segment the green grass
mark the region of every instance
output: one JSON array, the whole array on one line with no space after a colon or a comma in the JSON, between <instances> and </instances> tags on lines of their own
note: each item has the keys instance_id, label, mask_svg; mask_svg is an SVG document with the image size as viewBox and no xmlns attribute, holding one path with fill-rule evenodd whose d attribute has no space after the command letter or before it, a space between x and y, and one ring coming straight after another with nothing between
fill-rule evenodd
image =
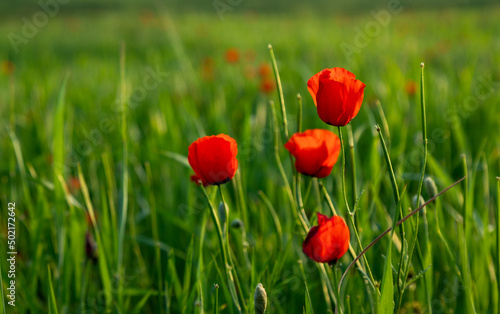
<instances>
[{"instance_id":1,"label":"green grass","mask_svg":"<svg viewBox=\"0 0 500 314\"><path fill-rule=\"evenodd\" d=\"M0 252L7 252L7 202L16 202L17 252L16 309L6 304L6 312L138 312L155 313L204 312L237 313L226 274L233 273L239 299L252 312L254 290L259 282L267 289L269 313L330 312L336 295L327 289L335 277L330 268L318 267L301 252L304 233L289 198L295 194L291 161L282 145L285 140L278 92L268 95L259 90L259 77L250 75L264 62L271 64L268 43L272 44L282 83L290 135L298 129L297 92L302 96L302 129L329 128L318 117L305 82L322 68L339 66L348 69L367 85L362 110L351 123L353 136L344 130L344 142L353 137L356 185L352 184L352 160L346 147L346 195L351 207L360 194L355 218L363 248L393 223L397 207L384 153L375 125L380 124L400 192L402 215L407 215L413 196L419 193L423 155L421 106L419 92L421 62L425 62L425 93L428 143L425 175L433 177L439 192L464 175L464 159L468 177L463 185L452 188L404 224L406 243L396 228L393 242L386 236L365 254L379 290L393 279L393 289L384 289L384 300L399 300L398 273L401 246L409 274L401 302L402 311L422 310L489 313L499 313L498 180L500 173L500 42L498 36L500 7L430 11L404 10L391 17L391 22L348 59L340 44L355 45L356 27L363 29L376 19L368 13L356 15L238 13L238 8L221 19L212 11L179 15L160 10L152 15L146 11L90 14L60 13L15 53L6 35L0 37L0 62L9 59L16 65L12 77L0 73L0 175L1 225ZM245 227L228 229L233 272L224 267L216 228L209 216L209 205L202 190L189 180L192 171L186 163L188 145L200 136L225 133L237 140L239 167L236 177L221 188L229 208L228 222L241 218ZM344 280L340 295L344 312L371 312L376 303L355 266ZM332 213L318 183L304 176L300 181L307 223L316 224L315 212ZM322 180L337 212L349 221L342 191L341 159L329 177ZM278 156L291 186L286 188L274 154L274 125L269 100L274 101L279 131ZM0 34L20 33L24 25L19 16L0 21ZM84 254L87 230L98 245L98 260L94 263ZM232 46L242 53L237 64L225 63L224 52ZM207 57L213 61L213 78L208 78L202 67ZM7 261L0 261L3 289L7 289ZM215 207L221 200L215 187L206 188ZM340 261L340 271L345 270L353 258L348 253ZM405 92L409 80L418 84L415 96ZM413 240L417 240L410 264L406 260ZM126 111L120 108L123 93L133 96L125 101ZM126 45L122 69L120 55L121 43ZM422 195L426 200L433 196L423 186ZM360 252L354 234L351 243L356 252Z\"/></svg>"}]
</instances>

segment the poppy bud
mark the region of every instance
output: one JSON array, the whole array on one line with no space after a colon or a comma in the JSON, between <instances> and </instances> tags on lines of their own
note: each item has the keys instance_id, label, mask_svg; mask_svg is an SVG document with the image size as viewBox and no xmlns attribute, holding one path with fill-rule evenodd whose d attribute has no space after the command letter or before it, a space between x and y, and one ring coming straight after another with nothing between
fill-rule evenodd
<instances>
[{"instance_id":1,"label":"poppy bud","mask_svg":"<svg viewBox=\"0 0 500 314\"><path fill-rule=\"evenodd\" d=\"M424 184L429 197L432 197L438 194L438 191L435 183L433 179L432 178L427 176L424 180Z\"/></svg>"},{"instance_id":2,"label":"poppy bud","mask_svg":"<svg viewBox=\"0 0 500 314\"><path fill-rule=\"evenodd\" d=\"M271 76L272 72L272 70L271 66L267 63L262 63L259 67L259 74L261 78L265 78Z\"/></svg>"},{"instance_id":3,"label":"poppy bud","mask_svg":"<svg viewBox=\"0 0 500 314\"><path fill-rule=\"evenodd\" d=\"M240 55L239 57L239 52L238 50L234 48L231 48L227 50L225 56L226 62L231 63L236 63L239 61Z\"/></svg>"},{"instance_id":4,"label":"poppy bud","mask_svg":"<svg viewBox=\"0 0 500 314\"><path fill-rule=\"evenodd\" d=\"M295 167L297 171L303 174L314 177L323 178L327 176L331 173L332 169L338 158L340 150L340 140L335 134L327 130L321 129L315 129L313 130L307 130L301 133L294 134L285 145L285 147L295 158Z\"/></svg>"},{"instance_id":5,"label":"poppy bud","mask_svg":"<svg viewBox=\"0 0 500 314\"><path fill-rule=\"evenodd\" d=\"M201 180L204 185L219 185L227 182L233 178L238 167L238 161L236 157L238 151L236 141L227 135L223 134L213 136L206 136L195 141L189 146L188 161L195 173L197 177Z\"/></svg>"},{"instance_id":6,"label":"poppy bud","mask_svg":"<svg viewBox=\"0 0 500 314\"><path fill-rule=\"evenodd\" d=\"M257 314L261 314L265 313L267 306L267 295L265 290L262 284L260 282L255 289L254 299L254 303L255 313Z\"/></svg>"},{"instance_id":7,"label":"poppy bud","mask_svg":"<svg viewBox=\"0 0 500 314\"><path fill-rule=\"evenodd\" d=\"M223 226L225 224L227 220L228 210L227 206L225 206L225 203L221 201L218 208L220 221Z\"/></svg>"},{"instance_id":8,"label":"poppy bud","mask_svg":"<svg viewBox=\"0 0 500 314\"><path fill-rule=\"evenodd\" d=\"M415 210L417 207L417 195L414 195L412 199L412 205ZM419 206L423 205L425 202L424 198L420 195L418 205Z\"/></svg>"},{"instance_id":9,"label":"poppy bud","mask_svg":"<svg viewBox=\"0 0 500 314\"><path fill-rule=\"evenodd\" d=\"M235 219L231 222L230 226L236 229L238 229L244 226L244 224L242 220L238 219Z\"/></svg>"},{"instance_id":10,"label":"poppy bud","mask_svg":"<svg viewBox=\"0 0 500 314\"><path fill-rule=\"evenodd\" d=\"M85 235L85 250L87 258L94 264L97 262L98 257L98 253L97 244L96 244L92 235L88 230Z\"/></svg>"},{"instance_id":11,"label":"poppy bud","mask_svg":"<svg viewBox=\"0 0 500 314\"><path fill-rule=\"evenodd\" d=\"M355 117L359 111L364 97L364 89L366 85L362 82L356 79L354 74L342 68L338 68L325 69L319 72L309 79L307 85L310 93L316 106L319 117L327 124L335 126L344 126L349 123L351 119Z\"/></svg>"},{"instance_id":12,"label":"poppy bud","mask_svg":"<svg viewBox=\"0 0 500 314\"><path fill-rule=\"evenodd\" d=\"M318 225L311 228L303 244L303 253L316 262L333 264L345 254L349 248L350 232L344 220L339 216L334 216L330 218L322 214L318 213Z\"/></svg>"}]
</instances>

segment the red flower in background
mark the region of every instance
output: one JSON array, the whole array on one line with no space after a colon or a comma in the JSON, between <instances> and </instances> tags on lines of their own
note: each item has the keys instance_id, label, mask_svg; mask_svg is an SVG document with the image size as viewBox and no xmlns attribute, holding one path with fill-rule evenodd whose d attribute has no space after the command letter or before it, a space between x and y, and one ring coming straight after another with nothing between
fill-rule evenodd
<instances>
[{"instance_id":1,"label":"red flower in background","mask_svg":"<svg viewBox=\"0 0 500 314\"><path fill-rule=\"evenodd\" d=\"M265 78L269 77L272 73L272 69L270 65L267 63L261 63L259 67L259 76L260 74L261 78Z\"/></svg>"},{"instance_id":2,"label":"red flower in background","mask_svg":"<svg viewBox=\"0 0 500 314\"><path fill-rule=\"evenodd\" d=\"M416 94L417 88L417 83L415 81L411 80L407 82L405 86L406 93L410 96L414 96Z\"/></svg>"},{"instance_id":3,"label":"red flower in background","mask_svg":"<svg viewBox=\"0 0 500 314\"><path fill-rule=\"evenodd\" d=\"M323 178L327 176L331 173L332 169L338 158L340 150L340 141L337 135L327 130L319 129L314 129L312 130L307 130L301 133L294 134L285 145L285 147L295 158L295 167L297 171L303 174L320 178Z\"/></svg>"},{"instance_id":4,"label":"red flower in background","mask_svg":"<svg viewBox=\"0 0 500 314\"><path fill-rule=\"evenodd\" d=\"M263 78L260 83L260 90L265 93L268 94L269 94L274 90L275 86L274 80L270 78Z\"/></svg>"},{"instance_id":5,"label":"red flower in background","mask_svg":"<svg viewBox=\"0 0 500 314\"><path fill-rule=\"evenodd\" d=\"M334 216L330 218L322 214L318 213L318 226L312 227L303 243L303 251L308 257L317 262L334 264L338 260L346 253L349 247L350 233L345 221L339 216Z\"/></svg>"},{"instance_id":6,"label":"red flower in background","mask_svg":"<svg viewBox=\"0 0 500 314\"><path fill-rule=\"evenodd\" d=\"M355 78L354 74L342 68L332 68L330 69L325 69L311 77L308 81L308 89L316 105L319 116L325 123L336 126L344 126L357 115L361 106L363 100L365 84Z\"/></svg>"},{"instance_id":7,"label":"red flower in background","mask_svg":"<svg viewBox=\"0 0 500 314\"><path fill-rule=\"evenodd\" d=\"M236 159L237 151L237 144L235 140L227 135L223 134L213 136L206 136L195 141L189 147L188 159L189 163L199 179L205 185L219 185L227 182L233 178L238 166L238 160Z\"/></svg>"},{"instance_id":8,"label":"red flower in background","mask_svg":"<svg viewBox=\"0 0 500 314\"><path fill-rule=\"evenodd\" d=\"M238 50L234 48L231 48L226 51L225 58L228 63L236 63L239 61L240 55Z\"/></svg>"}]
</instances>

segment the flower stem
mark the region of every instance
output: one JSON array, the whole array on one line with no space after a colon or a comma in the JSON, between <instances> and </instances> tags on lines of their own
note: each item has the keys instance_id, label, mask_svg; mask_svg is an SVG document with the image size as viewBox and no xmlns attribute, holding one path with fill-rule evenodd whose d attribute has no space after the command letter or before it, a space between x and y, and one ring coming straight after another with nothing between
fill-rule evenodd
<instances>
[{"instance_id":1,"label":"flower stem","mask_svg":"<svg viewBox=\"0 0 500 314\"><path fill-rule=\"evenodd\" d=\"M304 210L304 206L302 197L301 188L301 174L299 173L297 173L296 178L296 187L297 191L296 191L298 206L300 213L299 211L299 215L302 215L308 226L310 229L310 225L306 214Z\"/></svg>"},{"instance_id":2,"label":"flower stem","mask_svg":"<svg viewBox=\"0 0 500 314\"><path fill-rule=\"evenodd\" d=\"M363 247L356 227L354 215L354 211L351 212L348 202L346 194L345 181L345 151L343 139L342 134L341 127L338 127L338 131L341 145L342 155L342 187L343 195L347 211L348 211L348 215L351 221L351 224L353 228L360 251L362 251ZM371 281L372 286L375 287L375 281L367 260L364 256L364 263L369 276ZM353 258L355 254L354 250L351 248L349 249L352 250ZM378 289L373 289L377 292L378 292ZM325 190L325 194L327 194L326 192Z\"/></svg>"},{"instance_id":3,"label":"flower stem","mask_svg":"<svg viewBox=\"0 0 500 314\"><path fill-rule=\"evenodd\" d=\"M277 124L277 119L273 101L270 101L272 115L274 128L274 149L275 157L278 167L280 173L284 182L286 191L290 200L291 206L293 207L292 212L293 217L296 221L297 217L300 221L306 233L309 231L309 226L307 222L304 218L299 212L291 187L282 164L281 159L279 155L279 149L278 145L279 139L279 130Z\"/></svg>"},{"instance_id":4,"label":"flower stem","mask_svg":"<svg viewBox=\"0 0 500 314\"><path fill-rule=\"evenodd\" d=\"M337 273L338 265L334 265L331 270L332 270L333 275L334 291L336 299L335 313L341 313L343 312L341 307L340 290L338 287L338 278Z\"/></svg>"},{"instance_id":5,"label":"flower stem","mask_svg":"<svg viewBox=\"0 0 500 314\"><path fill-rule=\"evenodd\" d=\"M243 295L242 287L241 287L237 273L236 273L234 264L232 259L231 252L231 248L229 242L229 234L228 230L229 226L229 215L228 206L225 200L221 185L219 185L218 188L221 197L221 201L223 202L226 214L226 221L224 225L224 235L227 255L231 272L234 272L234 278L236 282L237 291L241 300L241 303L243 308L243 312L247 312L245 303L245 299Z\"/></svg>"},{"instance_id":6,"label":"flower stem","mask_svg":"<svg viewBox=\"0 0 500 314\"><path fill-rule=\"evenodd\" d=\"M393 194L396 205L397 204L399 203L399 194L398 187L391 160L390 159L389 153L383 135L382 135L380 126L377 125L375 126L380 138L386 161L389 171L392 186L393 190Z\"/></svg>"},{"instance_id":7,"label":"flower stem","mask_svg":"<svg viewBox=\"0 0 500 314\"><path fill-rule=\"evenodd\" d=\"M342 135L341 127L339 125L338 130L341 147L342 153L342 171L341 169L342 177L342 191L347 211L348 211L349 215L352 215L348 202L346 194L345 181L345 150Z\"/></svg>"},{"instance_id":8,"label":"flower stem","mask_svg":"<svg viewBox=\"0 0 500 314\"><path fill-rule=\"evenodd\" d=\"M352 266L359 261L360 258L375 244L384 236L390 232L394 229L391 227L378 236L359 254L354 259L344 272L339 283L339 290L343 281L343 280ZM400 225L419 211L437 198L444 193L462 181L467 177L463 177L449 186L445 189L427 201L422 205L416 209L411 212L403 218L396 223L395 226Z\"/></svg>"},{"instance_id":9,"label":"flower stem","mask_svg":"<svg viewBox=\"0 0 500 314\"><path fill-rule=\"evenodd\" d=\"M302 132L302 98L300 94L297 94L298 110L298 111L297 132Z\"/></svg>"},{"instance_id":10,"label":"flower stem","mask_svg":"<svg viewBox=\"0 0 500 314\"><path fill-rule=\"evenodd\" d=\"M348 136L348 143L350 151L351 170L352 196L353 212L357 212L355 208L358 195L357 194L356 168L355 163L354 141L353 135L352 128L350 124L349 124L345 127L347 128ZM359 227L358 223L358 219L355 218L356 227Z\"/></svg>"},{"instance_id":11,"label":"flower stem","mask_svg":"<svg viewBox=\"0 0 500 314\"><path fill-rule=\"evenodd\" d=\"M288 141L289 136L287 119L286 114L286 109L281 82L277 65L275 57L271 43L270 45L269 43L268 48L269 49L274 71L277 89L278 90L279 98L281 106L281 111L283 119L283 123L284 127L285 135Z\"/></svg>"},{"instance_id":12,"label":"flower stem","mask_svg":"<svg viewBox=\"0 0 500 314\"><path fill-rule=\"evenodd\" d=\"M358 263L358 267L362 273L369 276L369 281L371 288L379 294L379 292L375 285L375 281L367 260L365 256L363 256L363 260L365 267L362 266L361 263ZM334 216L338 214L335 209L332 201L330 197L327 192L326 188L322 182L319 182L320 186L324 194L328 204ZM353 225L353 230L354 230L357 241L360 251L364 250L363 249L357 229ZM356 257L356 253L353 248L349 242L349 251L353 259ZM351 217L351 223L352 221L352 215L348 215Z\"/></svg>"},{"instance_id":13,"label":"flower stem","mask_svg":"<svg viewBox=\"0 0 500 314\"><path fill-rule=\"evenodd\" d=\"M380 127L376 124L376 129L379 135L380 140L383 148L384 154L389 172L395 201L396 205L399 209L400 213L399 212L400 217L403 217L402 206L398 206L400 203L400 196L397 183L392 164L388 150L383 136ZM404 260L405 234L404 225L401 223L399 228L401 241L401 248L400 257L397 275L397 284L399 295L402 295L404 289L403 287L404 283L400 284L401 280L402 271ZM398 210L398 208L395 209ZM392 236L391 239L392 242Z\"/></svg>"},{"instance_id":14,"label":"flower stem","mask_svg":"<svg viewBox=\"0 0 500 314\"><path fill-rule=\"evenodd\" d=\"M201 183L200 185L206 197L209 204L211 216L216 229L219 241L219 246L223 256L224 268L226 269L226 273L228 281L229 290L235 306L236 306L239 312L241 312L241 306L240 306L236 290L234 279L232 272L232 268L229 264L227 254L226 247L224 244L224 237L223 233L218 216L218 214L214 206L211 201L209 195Z\"/></svg>"},{"instance_id":15,"label":"flower stem","mask_svg":"<svg viewBox=\"0 0 500 314\"><path fill-rule=\"evenodd\" d=\"M421 65L421 87L420 91L421 101L422 132L423 150L423 158L421 171L421 175L418 187L416 207L418 208L420 204L420 199L425 173L427 158L427 145L428 141L427 137L426 120L425 102L424 81L424 62ZM403 273L403 279L407 278L410 269L410 265L412 258L413 253L418 240L418 231L419 223L417 214L412 243L408 252L408 260L405 269ZM404 291L404 282L402 283L403 288L400 292L398 306L396 311L399 311L401 304ZM428 305L429 310L432 310L432 306L428 289L426 286L427 299L429 304ZM427 274L424 274L424 282L426 278ZM425 216L424 218L425 222L426 220ZM430 245L430 242L427 244Z\"/></svg>"}]
</instances>

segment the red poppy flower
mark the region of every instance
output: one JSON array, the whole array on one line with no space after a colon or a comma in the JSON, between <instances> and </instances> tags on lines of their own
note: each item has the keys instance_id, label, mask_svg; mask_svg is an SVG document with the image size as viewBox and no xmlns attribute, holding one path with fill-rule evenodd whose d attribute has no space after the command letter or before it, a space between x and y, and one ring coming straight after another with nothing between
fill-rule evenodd
<instances>
[{"instance_id":1,"label":"red poppy flower","mask_svg":"<svg viewBox=\"0 0 500 314\"><path fill-rule=\"evenodd\" d=\"M272 73L272 69L270 65L267 63L261 63L261 64L259 67L259 75L263 78L269 77Z\"/></svg>"},{"instance_id":2,"label":"red poppy flower","mask_svg":"<svg viewBox=\"0 0 500 314\"><path fill-rule=\"evenodd\" d=\"M327 130L319 129L314 129L312 130L307 130L301 133L294 134L285 145L285 148L296 158L295 167L297 171L303 174L320 178L323 178L329 175L338 158L340 150L340 141L337 135Z\"/></svg>"},{"instance_id":3,"label":"red poppy flower","mask_svg":"<svg viewBox=\"0 0 500 314\"><path fill-rule=\"evenodd\" d=\"M195 141L189 146L188 161L195 173L204 185L219 185L227 182L233 178L238 166L238 160L236 159L237 151L237 144L235 140L227 135L223 134L213 136L206 136Z\"/></svg>"},{"instance_id":4,"label":"red poppy flower","mask_svg":"<svg viewBox=\"0 0 500 314\"><path fill-rule=\"evenodd\" d=\"M269 94L274 90L275 84L273 79L269 78L263 78L261 81L260 86L260 90L265 93L268 94Z\"/></svg>"},{"instance_id":5,"label":"red poppy flower","mask_svg":"<svg viewBox=\"0 0 500 314\"><path fill-rule=\"evenodd\" d=\"M325 123L336 126L343 126L350 122L358 113L363 100L365 84L355 78L354 74L342 68L332 68L330 69L325 69L311 77L308 81L308 89L316 105L319 116Z\"/></svg>"},{"instance_id":6,"label":"red poppy flower","mask_svg":"<svg viewBox=\"0 0 500 314\"><path fill-rule=\"evenodd\" d=\"M234 48L231 48L226 51L225 58L228 63L237 63L239 60L239 52L238 50Z\"/></svg>"},{"instance_id":7,"label":"red poppy flower","mask_svg":"<svg viewBox=\"0 0 500 314\"><path fill-rule=\"evenodd\" d=\"M414 96L416 94L417 88L417 83L415 81L411 80L407 82L405 86L406 93L410 96Z\"/></svg>"},{"instance_id":8,"label":"red poppy flower","mask_svg":"<svg viewBox=\"0 0 500 314\"><path fill-rule=\"evenodd\" d=\"M339 216L334 216L330 218L322 214L318 213L318 226L312 227L303 243L303 251L308 257L317 262L334 264L338 260L346 253L349 247L350 233L345 221Z\"/></svg>"}]
</instances>

